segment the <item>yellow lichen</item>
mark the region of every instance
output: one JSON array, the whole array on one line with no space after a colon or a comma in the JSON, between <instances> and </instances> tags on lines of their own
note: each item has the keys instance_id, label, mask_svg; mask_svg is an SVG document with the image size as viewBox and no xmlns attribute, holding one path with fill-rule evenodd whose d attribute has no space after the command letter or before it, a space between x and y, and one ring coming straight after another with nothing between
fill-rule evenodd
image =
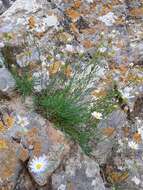
<instances>
[{"instance_id":1,"label":"yellow lichen","mask_svg":"<svg viewBox=\"0 0 143 190\"><path fill-rule=\"evenodd\" d=\"M3 132L4 130L4 126L2 122L0 122L0 132Z\"/></svg>"},{"instance_id":2,"label":"yellow lichen","mask_svg":"<svg viewBox=\"0 0 143 190\"><path fill-rule=\"evenodd\" d=\"M7 146L7 142L3 139L0 139L0 151L1 149L5 149L9 146Z\"/></svg>"},{"instance_id":3,"label":"yellow lichen","mask_svg":"<svg viewBox=\"0 0 143 190\"><path fill-rule=\"evenodd\" d=\"M14 123L14 118L11 116L6 116L4 120L7 127L9 128L13 127Z\"/></svg>"}]
</instances>

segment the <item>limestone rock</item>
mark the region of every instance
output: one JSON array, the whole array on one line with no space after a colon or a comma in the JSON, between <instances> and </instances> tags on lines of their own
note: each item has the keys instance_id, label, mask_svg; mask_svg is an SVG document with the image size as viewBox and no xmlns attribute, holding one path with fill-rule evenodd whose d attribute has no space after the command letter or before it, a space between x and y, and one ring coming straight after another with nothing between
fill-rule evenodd
<instances>
[{"instance_id":1,"label":"limestone rock","mask_svg":"<svg viewBox=\"0 0 143 190\"><path fill-rule=\"evenodd\" d=\"M1 14L9 8L15 0L0 0L0 14Z\"/></svg>"},{"instance_id":2,"label":"limestone rock","mask_svg":"<svg viewBox=\"0 0 143 190\"><path fill-rule=\"evenodd\" d=\"M53 190L65 190L69 189L80 190L88 190L86 189L95 190L105 190L105 188L102 180L100 174L100 170L98 164L93 160L84 155L79 151L77 151L76 153L69 158L66 162L65 166L65 170L61 170L54 173L52 177L52 182Z\"/></svg>"},{"instance_id":3,"label":"limestone rock","mask_svg":"<svg viewBox=\"0 0 143 190\"><path fill-rule=\"evenodd\" d=\"M45 185L48 181L48 177L50 177L55 170L59 167L61 163L65 158L68 154L70 150L70 147L64 138L63 134L59 131L51 127L51 125L49 124L42 128L37 130L37 135L33 133L33 134L30 138L27 134L27 136L29 139L29 141L34 147L31 158L30 157L29 164L29 171L33 177L36 182L41 186ZM42 173L35 173L30 169L30 165L35 156L36 157L38 158L44 155L45 155L48 163L46 170ZM38 136L37 136L39 133L39 139ZM32 128L31 131L29 132L32 132Z\"/></svg>"},{"instance_id":4,"label":"limestone rock","mask_svg":"<svg viewBox=\"0 0 143 190\"><path fill-rule=\"evenodd\" d=\"M17 143L9 142L11 141L4 139L6 138L1 138L1 134L0 137L0 169L1 167L0 174L0 189L2 189L4 187L10 190L11 189L13 189L16 183L17 177L18 179L19 172L20 172L22 168L21 163L20 164L18 157L17 159L16 150L18 148L16 144Z\"/></svg>"},{"instance_id":5,"label":"limestone rock","mask_svg":"<svg viewBox=\"0 0 143 190\"><path fill-rule=\"evenodd\" d=\"M117 139L116 136L118 132L122 127L126 125L127 121L126 117L127 117L125 113L124 112L120 110L116 110L108 116L105 120L100 122L98 126L98 128L102 135L101 136L99 139L99 143L97 140L97 145L93 145L93 150L92 154L98 161L98 163L102 164L106 163L107 158L109 158L112 152L112 151L113 146L117 143ZM106 138L102 132L105 130L103 129L108 129L109 127L116 131L113 134L113 135L107 137ZM103 139L105 140L102 140Z\"/></svg>"},{"instance_id":6,"label":"limestone rock","mask_svg":"<svg viewBox=\"0 0 143 190\"><path fill-rule=\"evenodd\" d=\"M0 91L4 93L5 93L10 96L13 92L13 91L15 88L15 81L10 72L5 68L0 68Z\"/></svg>"},{"instance_id":7,"label":"limestone rock","mask_svg":"<svg viewBox=\"0 0 143 190\"><path fill-rule=\"evenodd\" d=\"M2 147L1 160L0 164L4 163L5 168L10 169L10 176L13 175L16 179L17 175L15 169L18 164L21 160L24 165L26 164L26 167L29 168L29 171L35 182L41 186L46 185L48 182L49 178L52 174L60 165L63 160L68 156L70 149L71 143L68 142L60 131L55 129L54 128L51 123L47 122L39 115L29 110L25 106L20 99L14 100L8 105L2 106L1 110L4 120L4 124L0 122L0 137L3 137L4 141L0 140L0 151ZM41 174L42 173L35 173L31 170L30 166L33 159L41 157L43 155L45 155L48 162L48 164L45 172ZM7 145L7 139L13 139L17 146L13 146L13 142L9 144L11 145ZM1 174L0 172L0 177L1 177L4 169L3 169ZM6 148L6 152L3 152L4 148ZM10 146L14 148L9 149ZM15 102L17 106L15 108ZM27 163L28 158L29 162ZM10 157L10 153L12 156Z\"/></svg>"}]
</instances>

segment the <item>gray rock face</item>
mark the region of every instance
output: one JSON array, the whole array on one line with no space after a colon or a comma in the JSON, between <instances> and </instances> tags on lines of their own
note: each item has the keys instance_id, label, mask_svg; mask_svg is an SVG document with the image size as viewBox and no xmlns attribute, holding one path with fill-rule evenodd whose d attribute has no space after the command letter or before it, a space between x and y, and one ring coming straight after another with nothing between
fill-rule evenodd
<instances>
[{"instance_id":1,"label":"gray rock face","mask_svg":"<svg viewBox=\"0 0 143 190\"><path fill-rule=\"evenodd\" d=\"M15 0L0 0L0 14L1 14L9 8Z\"/></svg>"},{"instance_id":2,"label":"gray rock face","mask_svg":"<svg viewBox=\"0 0 143 190\"><path fill-rule=\"evenodd\" d=\"M33 15L37 26L35 31L39 38L38 44L41 50L45 47L49 48L50 58L64 62L77 62L68 52L66 57L59 57L60 53L69 50L82 48L81 50L94 53L96 49L96 44L100 43L100 35L103 34L103 48L100 50L109 49L110 54L109 65L115 62L115 69L107 71L107 75L113 72L113 78L118 84L124 98L126 98L128 103L131 108L134 103L135 96L143 92L142 81L139 85L135 84L142 80L143 75L141 69L134 68L130 65L142 65L143 49L141 41L143 34L142 30L143 26L142 17L143 14L141 1L137 0L129 1L100 1L97 5L88 0L82 1L81 6L73 4L73 1L67 1L57 0L51 1L41 0L18 0L6 11L10 4L10 1L0 1L0 13L4 12L0 18L0 39L3 43L7 43L7 39L3 38L3 34L7 33L11 34L9 41L12 45L23 43L23 37L27 31L28 25L28 19ZM69 155L71 146L65 140L60 132L52 128L50 124L45 122L40 116L35 113L30 113L24 107L19 105L17 99L13 104L14 115L12 115L16 121L15 125L11 127L11 119L6 120L5 127L1 122L0 129L1 138L0 145L0 176L2 181L0 184L0 189L7 185L10 190L14 187L15 181L22 165L19 166L19 159L25 164L32 179L39 187L33 187L33 189L50 189L48 185L50 179L52 179L52 188L55 190L89 190L104 190L105 188L99 173L99 167L97 163L76 150L74 155ZM130 176L127 181L127 186L121 186L121 189L128 190L143 190L142 177L142 142L140 148L136 150L127 147L129 141L140 140L138 134L133 135L137 127L126 122L126 115L120 110L112 113L107 120L100 123L98 127L102 131L109 127L115 131L112 136L103 135L104 141L96 143L93 152L93 156L97 159L99 164L106 164L110 157L115 158L112 154L112 149L117 142L121 146L115 146L116 150L117 163L115 168L114 161L109 169L114 169L107 174L110 178L116 176L111 174L122 174L127 168L131 169ZM0 69L0 89L4 92L14 88L14 84L11 75L3 69ZM44 163L46 163L46 170L40 174L35 172L36 168L31 169L31 163L35 163L35 158L41 158L44 154ZM27 62L25 56L26 50L21 50L24 52L16 52L17 62L20 65ZM32 55L28 62L37 61L37 56ZM123 66L127 66L127 70L133 71L127 78L123 78L128 74ZM127 81L135 82L129 90ZM141 135L143 137L142 126L139 127ZM29 51L33 52L34 49L32 44ZM74 12L66 11L74 7ZM60 32L63 36L55 36ZM31 184L26 190L32 189ZM25 188L24 186L16 187L20 189ZM75 6L80 6L77 11ZM140 178L140 181L133 177ZM137 165L137 170L133 167ZM115 170L114 168L118 169L119 173ZM107 45L110 40L110 46ZM13 143L13 140L19 143ZM112 52L114 55L111 59ZM135 60L139 60L138 64ZM121 65L121 69L117 67ZM124 167L128 164L128 168ZM116 179L112 180L116 183ZM41 166L37 165L38 169ZM45 188L40 186L45 185ZM61 168L62 165L65 169ZM72 25L77 27L71 27ZM12 155L10 159L9 155Z\"/></svg>"},{"instance_id":3,"label":"gray rock face","mask_svg":"<svg viewBox=\"0 0 143 190\"><path fill-rule=\"evenodd\" d=\"M99 167L97 163L81 153L82 152L78 151L72 156L68 159L65 165L65 170L60 171L55 173L52 177L52 182L53 190L65 190L69 189L80 190L105 190L105 188L102 179L100 175L100 171Z\"/></svg>"},{"instance_id":4,"label":"gray rock face","mask_svg":"<svg viewBox=\"0 0 143 190\"><path fill-rule=\"evenodd\" d=\"M0 13L1 15L4 11L4 6L2 1L0 0Z\"/></svg>"},{"instance_id":5,"label":"gray rock face","mask_svg":"<svg viewBox=\"0 0 143 190\"><path fill-rule=\"evenodd\" d=\"M0 68L0 92L1 90L4 94L5 93L9 95L12 94L13 91L15 87L15 81L12 76L10 72L5 68Z\"/></svg>"},{"instance_id":6,"label":"gray rock face","mask_svg":"<svg viewBox=\"0 0 143 190\"><path fill-rule=\"evenodd\" d=\"M108 129L109 127L117 132L113 133L110 137L110 134L108 138L103 135L101 135L100 139L104 139L99 142L97 141L98 142L96 146L93 146L93 150L92 154L98 161L98 163L103 164L105 164L107 160L110 156L111 155L113 146L117 143L117 138L115 138L116 135L118 130L120 130L127 122L126 115L123 111L119 110L117 110L110 114L106 120L100 122L98 126L99 131L101 131L100 135L105 130L103 129Z\"/></svg>"},{"instance_id":7,"label":"gray rock face","mask_svg":"<svg viewBox=\"0 0 143 190\"><path fill-rule=\"evenodd\" d=\"M20 99L16 99L11 102L6 103L0 106L0 111L3 117L3 122L4 123L0 122L0 168L1 166L0 175L0 190L4 187L9 188L10 190L16 187L16 189L25 187L26 190L33 188L33 190L37 189L40 190L49 189L49 185L52 185L52 190L66 190L71 187L75 190L105 190L104 185L102 179L100 175L100 170L98 164L93 160L86 156L77 148L75 149L75 153L73 153L73 143L65 138L63 134L59 131L53 128L51 124L45 121L42 117L25 107L25 104L21 103ZM44 164L42 170L39 170L39 163ZM52 184L49 184L49 179L52 179ZM65 168L65 170L60 170L60 168ZM33 186L32 180L35 181ZM32 181L29 177L31 175ZM26 172L24 168L27 168ZM44 185L46 187L41 187Z\"/></svg>"}]
</instances>

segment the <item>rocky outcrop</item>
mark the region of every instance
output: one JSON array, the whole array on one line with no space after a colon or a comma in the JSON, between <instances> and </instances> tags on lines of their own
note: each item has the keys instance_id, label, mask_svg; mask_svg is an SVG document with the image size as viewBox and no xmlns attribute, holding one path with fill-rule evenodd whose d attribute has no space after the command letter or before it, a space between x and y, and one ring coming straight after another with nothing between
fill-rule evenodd
<instances>
[{"instance_id":1,"label":"rocky outcrop","mask_svg":"<svg viewBox=\"0 0 143 190\"><path fill-rule=\"evenodd\" d=\"M15 0L0 0L0 14L4 13L12 4Z\"/></svg>"},{"instance_id":2,"label":"rocky outcrop","mask_svg":"<svg viewBox=\"0 0 143 190\"><path fill-rule=\"evenodd\" d=\"M0 108L1 117L2 121L0 121L0 168L1 166L0 175L0 188L6 188L11 190L25 185L27 190L32 186L33 182L29 183L29 176L31 176L35 182L35 186L40 189L40 187L44 186L48 188L50 185L53 189L57 190L64 185L66 189L70 180L72 184L77 189L81 188L86 190L88 188L93 189L98 186L100 190L104 190L104 186L102 180L100 176L100 170L98 164L90 159L81 152L77 151L79 149L75 149L72 142L66 139L62 133L54 128L53 128L52 124L44 120L42 117L31 111L21 101L17 99L11 101L13 102L4 103ZM42 159L39 161L46 164L43 172L38 173L36 169L36 159ZM63 167L67 167L67 171L63 172L63 177L65 174L65 179L63 178L61 179L65 181L58 181L58 185L55 180L58 178L59 173ZM26 184L23 184L21 180L24 171L25 175L24 179ZM85 187L85 178L88 182ZM73 177L78 180L77 181L73 180ZM43 157L45 159L42 161ZM84 172L84 177L83 174L83 170ZM69 173L69 176L66 174Z\"/></svg>"},{"instance_id":3,"label":"rocky outcrop","mask_svg":"<svg viewBox=\"0 0 143 190\"><path fill-rule=\"evenodd\" d=\"M12 94L15 88L15 81L10 72L5 68L0 68L0 92L4 94L10 96L8 97L12 96Z\"/></svg>"},{"instance_id":4,"label":"rocky outcrop","mask_svg":"<svg viewBox=\"0 0 143 190\"><path fill-rule=\"evenodd\" d=\"M141 190L143 188L142 179L142 113L141 108L137 109L135 105L142 106L137 99L142 100L143 86L142 58L143 56L142 39L143 17L142 3L138 1L99 1L97 4L94 0L76 1L69 0L65 1L58 0L50 1L43 0L41 1L31 0L18 0L6 11L8 5L0 2L0 14L5 11L0 18L0 47L3 57L8 65L17 66L21 68L30 63L31 65L31 73L35 76L41 77L40 68L36 64L40 62L50 64L56 60L60 64L69 63L75 63L79 61L79 55L84 54L84 60L79 63L83 64L93 56L96 50L103 54L101 64L99 65L96 86L97 89L109 87L115 80L125 101L121 107L124 110L118 110L114 112L107 118L99 124L98 128L100 132L104 131L104 135L101 138L101 142L94 140L91 143L93 149L92 154L92 159L84 155L78 148L75 150L71 141L68 141L61 132L53 128L52 124L46 121L32 110L31 105L22 105L17 98L1 106L2 117L0 123L0 188L15 189L47 189L62 190L71 189L80 190L89 189L104 190L105 188L100 175L100 168L104 180L108 187L115 184L125 190L132 189L137 189ZM8 92L14 89L14 82L12 77L7 69L3 68L0 71L0 91ZM40 160L46 166L42 172L38 173L35 164ZM138 117L126 118L128 110L131 115ZM10 47L8 55L4 48ZM40 89L43 84L39 87L35 86L35 89ZM132 138L137 142L133 145ZM28 43L28 49L23 45ZM139 128L140 134L136 133ZM44 79L49 77L44 75ZM74 155L72 149L75 151ZM37 165L38 168L42 166Z\"/></svg>"}]
</instances>

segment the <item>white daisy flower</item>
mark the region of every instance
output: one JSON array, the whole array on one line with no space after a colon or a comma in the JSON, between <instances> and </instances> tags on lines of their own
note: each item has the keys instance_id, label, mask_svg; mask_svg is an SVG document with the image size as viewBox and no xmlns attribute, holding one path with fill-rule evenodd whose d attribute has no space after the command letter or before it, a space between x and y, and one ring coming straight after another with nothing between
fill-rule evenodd
<instances>
[{"instance_id":1,"label":"white daisy flower","mask_svg":"<svg viewBox=\"0 0 143 190\"><path fill-rule=\"evenodd\" d=\"M136 185L139 185L141 181L140 180L140 179L135 176L131 179Z\"/></svg>"},{"instance_id":2,"label":"white daisy flower","mask_svg":"<svg viewBox=\"0 0 143 190\"><path fill-rule=\"evenodd\" d=\"M99 120L102 119L102 113L94 111L91 115L95 118Z\"/></svg>"},{"instance_id":3,"label":"white daisy flower","mask_svg":"<svg viewBox=\"0 0 143 190\"><path fill-rule=\"evenodd\" d=\"M16 121L18 125L24 128L25 127L28 125L29 125L29 121L28 121L27 117L22 117L19 115L17 115L17 120Z\"/></svg>"},{"instance_id":4,"label":"white daisy flower","mask_svg":"<svg viewBox=\"0 0 143 190\"><path fill-rule=\"evenodd\" d=\"M62 184L58 187L58 190L66 190L66 185Z\"/></svg>"},{"instance_id":5,"label":"white daisy flower","mask_svg":"<svg viewBox=\"0 0 143 190\"><path fill-rule=\"evenodd\" d=\"M139 128L138 127L138 132L141 136L142 141L143 139L143 127Z\"/></svg>"},{"instance_id":6,"label":"white daisy flower","mask_svg":"<svg viewBox=\"0 0 143 190\"><path fill-rule=\"evenodd\" d=\"M75 51L73 46L69 44L67 44L65 50L72 53Z\"/></svg>"},{"instance_id":7,"label":"white daisy flower","mask_svg":"<svg viewBox=\"0 0 143 190\"><path fill-rule=\"evenodd\" d=\"M93 3L93 0L86 0L87 3Z\"/></svg>"},{"instance_id":8,"label":"white daisy flower","mask_svg":"<svg viewBox=\"0 0 143 190\"><path fill-rule=\"evenodd\" d=\"M106 52L107 48L105 47L101 47L100 46L99 51L102 53Z\"/></svg>"},{"instance_id":9,"label":"white daisy flower","mask_svg":"<svg viewBox=\"0 0 143 190\"><path fill-rule=\"evenodd\" d=\"M45 171L47 167L48 163L48 161L46 155L43 155L37 158L38 157L35 157L33 158L29 165L31 171L35 173L40 173Z\"/></svg>"},{"instance_id":10,"label":"white daisy flower","mask_svg":"<svg viewBox=\"0 0 143 190\"><path fill-rule=\"evenodd\" d=\"M114 21L118 18L117 17L113 12L110 12L105 15L98 17L98 20L103 22L107 25L105 26L111 26L116 22Z\"/></svg>"},{"instance_id":11,"label":"white daisy flower","mask_svg":"<svg viewBox=\"0 0 143 190\"><path fill-rule=\"evenodd\" d=\"M0 42L0 48L3 48L5 46L4 43L5 42Z\"/></svg>"},{"instance_id":12,"label":"white daisy flower","mask_svg":"<svg viewBox=\"0 0 143 190\"><path fill-rule=\"evenodd\" d=\"M136 142L132 141L130 141L129 143L128 141L128 146L132 149L133 149L137 150L138 148L138 144Z\"/></svg>"}]
</instances>

